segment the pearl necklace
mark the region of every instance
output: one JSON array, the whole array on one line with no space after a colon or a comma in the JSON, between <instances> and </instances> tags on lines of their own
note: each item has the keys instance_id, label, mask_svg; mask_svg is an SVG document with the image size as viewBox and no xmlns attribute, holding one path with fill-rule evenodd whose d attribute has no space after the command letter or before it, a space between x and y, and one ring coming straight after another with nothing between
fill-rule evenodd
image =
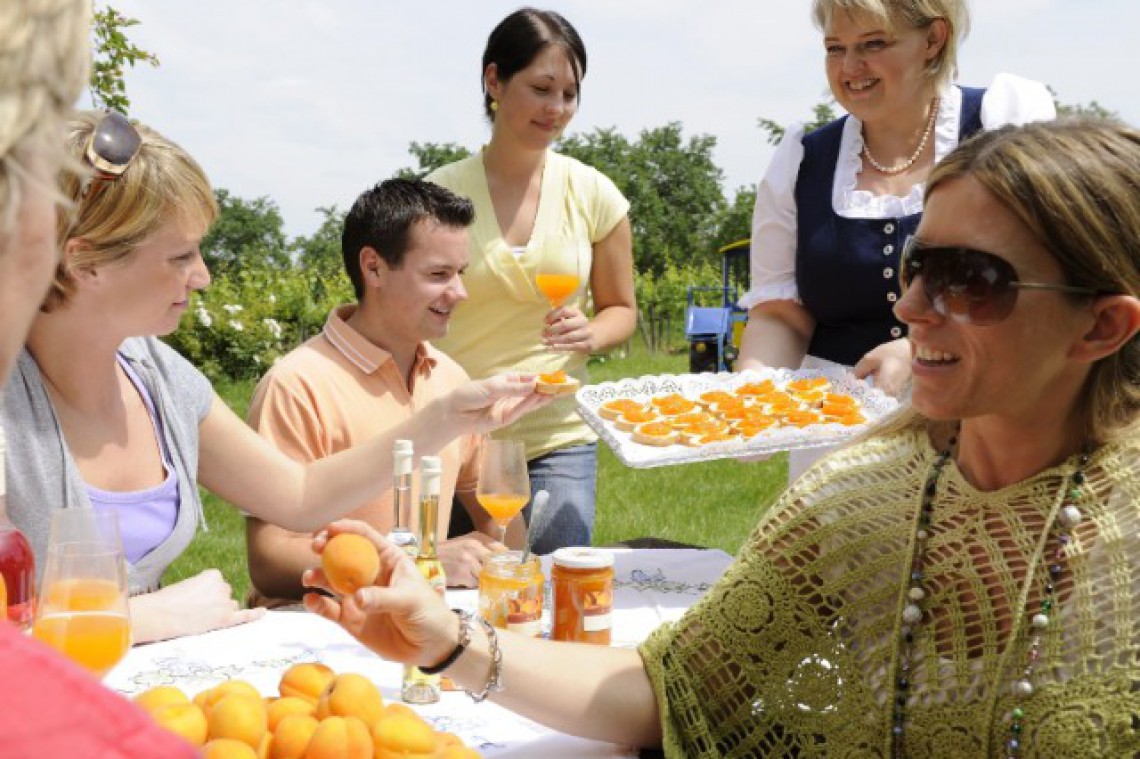
<instances>
[{"instance_id":1,"label":"pearl necklace","mask_svg":"<svg viewBox=\"0 0 1140 759\"><path fill-rule=\"evenodd\" d=\"M905 605L902 612L892 728L892 757L902 758L907 756L905 739L906 717L915 630L925 619L924 603L927 599L924 571L925 551L930 534L937 488L942 471L951 458L957 442L956 432L938 455L925 482L918 518ZM1013 695L1019 699L1028 699L1034 692L1032 677L1040 657L1043 631L1048 628L1055 603L1056 588L1064 572L1065 549L1071 541L1070 530L1083 520L1083 515L1077 505L1085 479L1084 469L1089 462L1091 449L1087 444L1078 456L1078 464L1059 494L1062 504L1053 526L1056 530L1055 549L1052 553L1039 609L1030 619L1030 642L1027 662L1021 677L1013 683ZM1018 706L1008 714L1009 736L1006 741L1007 757L1014 759L1022 756L1023 710Z\"/></svg>"},{"instance_id":2,"label":"pearl necklace","mask_svg":"<svg viewBox=\"0 0 1140 759\"><path fill-rule=\"evenodd\" d=\"M935 97L932 101L927 123L917 147L910 157L901 163L891 167L885 166L875 159L870 150L865 134L863 136L863 154L869 163L879 172L886 175L893 175L898 174L910 168L917 160L924 150L931 135L940 104L940 98Z\"/></svg>"}]
</instances>

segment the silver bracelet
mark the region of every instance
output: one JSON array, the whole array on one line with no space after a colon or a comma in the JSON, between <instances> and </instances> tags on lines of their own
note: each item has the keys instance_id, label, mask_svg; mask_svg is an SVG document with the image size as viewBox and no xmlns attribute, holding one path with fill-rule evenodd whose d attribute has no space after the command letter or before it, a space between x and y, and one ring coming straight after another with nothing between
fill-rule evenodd
<instances>
[{"instance_id":1,"label":"silver bracelet","mask_svg":"<svg viewBox=\"0 0 1140 759\"><path fill-rule=\"evenodd\" d=\"M464 689L465 693L476 703L484 701L491 692L497 692L503 690L502 677L502 653L498 643L496 628L489 622L481 617L469 614L465 618L466 625L470 627L477 620L482 626L487 638L491 662L487 680L483 688L478 692L474 692Z\"/></svg>"}]
</instances>

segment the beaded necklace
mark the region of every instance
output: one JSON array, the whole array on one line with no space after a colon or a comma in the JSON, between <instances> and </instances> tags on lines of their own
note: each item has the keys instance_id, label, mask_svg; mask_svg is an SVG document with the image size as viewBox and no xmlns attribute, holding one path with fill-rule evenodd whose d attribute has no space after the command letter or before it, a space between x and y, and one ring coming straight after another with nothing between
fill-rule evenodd
<instances>
[{"instance_id":1,"label":"beaded necklace","mask_svg":"<svg viewBox=\"0 0 1140 759\"><path fill-rule=\"evenodd\" d=\"M915 630L925 619L924 603L927 599L924 571L924 558L933 518L934 503L942 470L951 459L958 440L956 432L949 439L945 448L938 454L924 485L921 508L918 517L907 592L907 602L902 612L892 728L892 756L900 759L907 756L905 737L906 723L906 704L910 687L910 678ZM1031 616L1029 627L1031 636L1027 661L1020 678L1013 683L1013 693L1019 700L1033 696L1034 689L1032 677L1040 657L1043 632L1049 625L1055 601L1056 588L1064 572L1065 548L1071 541L1070 530L1082 521L1083 515L1077 505L1085 479L1084 469L1089 462L1091 447L1086 445L1078 456L1078 465L1062 488L1063 504L1052 527L1055 531L1055 549L1051 557L1039 610ZM1016 759L1022 755L1023 710L1016 706L1008 716L1009 730L1005 745L1008 759Z\"/></svg>"},{"instance_id":2,"label":"beaded necklace","mask_svg":"<svg viewBox=\"0 0 1140 759\"><path fill-rule=\"evenodd\" d=\"M893 175L901 173L911 167L917 160L922 153L931 135L940 104L940 98L936 97L932 100L929 116L924 131L916 148L909 158L901 163L891 167L887 167L876 160L870 150L865 134L863 136L863 154L871 165L879 172L886 175Z\"/></svg>"}]
</instances>

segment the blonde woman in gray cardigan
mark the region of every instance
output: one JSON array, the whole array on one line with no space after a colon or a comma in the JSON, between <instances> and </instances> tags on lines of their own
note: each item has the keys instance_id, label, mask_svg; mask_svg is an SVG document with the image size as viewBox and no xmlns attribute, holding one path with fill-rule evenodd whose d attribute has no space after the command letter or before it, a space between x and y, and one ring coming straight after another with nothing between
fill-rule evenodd
<instances>
[{"instance_id":1,"label":"blonde woman in gray cardigan","mask_svg":"<svg viewBox=\"0 0 1140 759\"><path fill-rule=\"evenodd\" d=\"M214 393L208 380L182 357L155 338L175 330L193 292L210 283L198 244L217 213L212 191L202 169L179 147L152 130L115 115L87 112L68 125L67 144L70 155L95 167L92 175L63 174L63 190L76 204L75 214L60 222L61 261L51 290L4 392L0 421L11 439L8 506L11 519L27 533L38 556L44 553L51 508L93 507L118 511L132 573L132 628L136 643L190 634L249 621L264 612L240 609L229 586L215 569L165 588L158 587L163 570L187 547L203 518L196 483L259 518L298 531L314 529L389 488L392 441L411 438L418 453L431 453L459 435L486 431L512 421L543 402L530 376L501 377L466 385L364 445L306 466L292 461L254 433Z\"/></svg>"}]
</instances>

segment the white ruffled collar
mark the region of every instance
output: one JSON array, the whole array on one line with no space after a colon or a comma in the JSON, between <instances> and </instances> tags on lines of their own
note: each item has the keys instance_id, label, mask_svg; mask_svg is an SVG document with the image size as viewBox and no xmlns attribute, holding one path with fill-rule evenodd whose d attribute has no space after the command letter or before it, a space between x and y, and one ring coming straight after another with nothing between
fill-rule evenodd
<instances>
[{"instance_id":1,"label":"white ruffled collar","mask_svg":"<svg viewBox=\"0 0 1140 759\"><path fill-rule=\"evenodd\" d=\"M838 215L847 218L897 218L922 212L925 182L914 185L906 196L877 195L865 190L856 189L858 175L863 169L861 154L863 149L862 124L857 118L849 115L844 125L834 178L832 198L833 208ZM951 86L941 93L942 99L936 119L934 130L935 161L941 161L958 143L962 96L962 90L956 86Z\"/></svg>"}]
</instances>

